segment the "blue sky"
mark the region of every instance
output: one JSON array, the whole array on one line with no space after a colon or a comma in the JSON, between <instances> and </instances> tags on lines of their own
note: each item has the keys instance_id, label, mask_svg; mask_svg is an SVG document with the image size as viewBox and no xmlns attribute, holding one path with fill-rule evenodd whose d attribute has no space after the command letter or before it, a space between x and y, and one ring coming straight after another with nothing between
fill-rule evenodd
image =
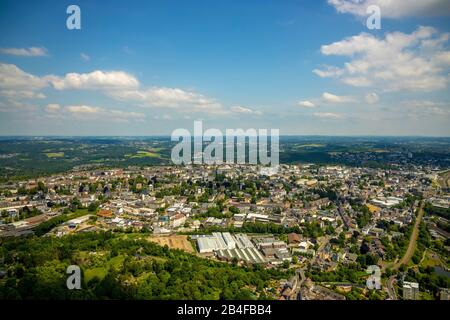
<instances>
[{"instance_id":1,"label":"blue sky","mask_svg":"<svg viewBox=\"0 0 450 320\"><path fill-rule=\"evenodd\" d=\"M204 120L204 128L279 128L281 134L319 135L450 135L450 95L448 90L450 67L449 34L450 0L425 0L413 5L408 0L398 0L395 5L381 7L382 30L369 30L366 26L365 8L378 0L269 1L263 0L215 1L8 1L0 0L0 135L142 135L169 134L176 128L192 129L194 120ZM81 30L67 30L66 25L66 9L72 3L81 8Z\"/></svg>"}]
</instances>

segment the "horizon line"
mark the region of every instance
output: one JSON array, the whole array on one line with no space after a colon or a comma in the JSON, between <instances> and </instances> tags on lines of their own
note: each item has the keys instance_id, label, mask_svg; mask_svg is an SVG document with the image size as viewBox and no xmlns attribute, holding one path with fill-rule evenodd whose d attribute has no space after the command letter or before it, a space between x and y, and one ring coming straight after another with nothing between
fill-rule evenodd
<instances>
[{"instance_id":1,"label":"horizon line","mask_svg":"<svg viewBox=\"0 0 450 320\"><path fill-rule=\"evenodd\" d=\"M3 138L91 138L135 138L156 137L160 137L169 138L172 136L168 134L160 134L138 135L4 135L0 134L0 139ZM377 138L450 138L450 135L446 136L432 135L374 135L366 134L344 135L308 134L285 134L283 135L279 135L279 137L329 137L352 138L370 137ZM198 137L193 135L190 137Z\"/></svg>"}]
</instances>

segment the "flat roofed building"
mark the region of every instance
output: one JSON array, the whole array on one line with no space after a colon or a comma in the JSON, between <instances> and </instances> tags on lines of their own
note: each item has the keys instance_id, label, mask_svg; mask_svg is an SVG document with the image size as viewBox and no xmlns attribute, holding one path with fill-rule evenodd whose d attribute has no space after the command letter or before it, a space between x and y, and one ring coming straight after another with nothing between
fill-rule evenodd
<instances>
[{"instance_id":1,"label":"flat roofed building","mask_svg":"<svg viewBox=\"0 0 450 320\"><path fill-rule=\"evenodd\" d=\"M217 253L218 257L222 259L231 260L235 258L239 260L245 261L251 263L264 263L266 262L264 258L260 252L255 248L247 248L243 249L233 249L219 250Z\"/></svg>"},{"instance_id":2,"label":"flat roofed building","mask_svg":"<svg viewBox=\"0 0 450 320\"><path fill-rule=\"evenodd\" d=\"M198 238L197 241L198 249L200 253L210 253L216 250L217 250L217 243L214 238L210 237L201 237L203 238Z\"/></svg>"},{"instance_id":3,"label":"flat roofed building","mask_svg":"<svg viewBox=\"0 0 450 320\"><path fill-rule=\"evenodd\" d=\"M67 224L73 224L77 225L82 223L88 221L92 215L88 214L90 215L87 215L72 219L72 220L67 221Z\"/></svg>"},{"instance_id":4,"label":"flat roofed building","mask_svg":"<svg viewBox=\"0 0 450 320\"><path fill-rule=\"evenodd\" d=\"M237 246L239 249L248 248L254 248L254 246L252 242L250 240L247 235L243 234L236 234L235 237Z\"/></svg>"},{"instance_id":5,"label":"flat roofed building","mask_svg":"<svg viewBox=\"0 0 450 320\"><path fill-rule=\"evenodd\" d=\"M228 248L226 243L221 233L217 232L213 232L215 233L212 233L213 237L214 237L217 244L217 250L222 249L226 249Z\"/></svg>"},{"instance_id":6,"label":"flat roofed building","mask_svg":"<svg viewBox=\"0 0 450 320\"><path fill-rule=\"evenodd\" d=\"M224 232L226 233L222 233L222 236L226 244L228 249L235 249L236 247L236 242L234 238L229 232Z\"/></svg>"},{"instance_id":7,"label":"flat roofed building","mask_svg":"<svg viewBox=\"0 0 450 320\"><path fill-rule=\"evenodd\" d=\"M404 282L403 285L403 299L406 300L419 300L419 284L414 282Z\"/></svg>"},{"instance_id":8,"label":"flat roofed building","mask_svg":"<svg viewBox=\"0 0 450 320\"><path fill-rule=\"evenodd\" d=\"M450 289L446 288L441 288L439 293L440 295L440 300L450 300Z\"/></svg>"}]
</instances>

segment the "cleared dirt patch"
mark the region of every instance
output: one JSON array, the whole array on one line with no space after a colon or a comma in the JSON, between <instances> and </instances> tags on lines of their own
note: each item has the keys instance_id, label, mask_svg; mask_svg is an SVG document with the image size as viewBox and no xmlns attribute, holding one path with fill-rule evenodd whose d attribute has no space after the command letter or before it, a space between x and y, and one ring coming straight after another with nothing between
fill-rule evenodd
<instances>
[{"instance_id":1,"label":"cleared dirt patch","mask_svg":"<svg viewBox=\"0 0 450 320\"><path fill-rule=\"evenodd\" d=\"M154 236L148 237L148 240L156 243L162 246L163 246L167 245L169 248L174 249L180 249L187 252L191 253L195 252L191 244L186 235L171 235L167 236Z\"/></svg>"}]
</instances>

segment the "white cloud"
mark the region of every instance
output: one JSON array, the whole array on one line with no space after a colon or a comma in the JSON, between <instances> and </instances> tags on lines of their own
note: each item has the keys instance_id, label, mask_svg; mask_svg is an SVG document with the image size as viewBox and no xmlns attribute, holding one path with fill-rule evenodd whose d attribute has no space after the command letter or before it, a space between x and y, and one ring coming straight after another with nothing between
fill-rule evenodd
<instances>
[{"instance_id":1,"label":"white cloud","mask_svg":"<svg viewBox=\"0 0 450 320\"><path fill-rule=\"evenodd\" d=\"M133 90L113 91L109 93L112 97L125 100L131 100L143 102L146 106L165 107L178 107L184 104L206 105L213 102L199 94L176 88L158 87L152 87L144 90Z\"/></svg>"},{"instance_id":2,"label":"white cloud","mask_svg":"<svg viewBox=\"0 0 450 320\"><path fill-rule=\"evenodd\" d=\"M109 110L105 111L114 119L119 120L128 120L143 121L145 117L145 114L136 112L127 112L119 110Z\"/></svg>"},{"instance_id":3,"label":"white cloud","mask_svg":"<svg viewBox=\"0 0 450 320\"><path fill-rule=\"evenodd\" d=\"M232 112L248 114L252 114L253 112L254 111L250 109L245 107L238 106L234 106L230 108Z\"/></svg>"},{"instance_id":4,"label":"white cloud","mask_svg":"<svg viewBox=\"0 0 450 320\"><path fill-rule=\"evenodd\" d=\"M438 102L426 100L412 100L408 101L402 101L401 105L403 109L403 113L405 113L412 117L431 116L450 117L450 103Z\"/></svg>"},{"instance_id":5,"label":"white cloud","mask_svg":"<svg viewBox=\"0 0 450 320\"><path fill-rule=\"evenodd\" d=\"M31 74L25 72L16 66L12 64L0 64L0 96L5 97L11 99L19 99L44 98L45 96L37 91L47 86L46 81L38 77Z\"/></svg>"},{"instance_id":6,"label":"white cloud","mask_svg":"<svg viewBox=\"0 0 450 320\"><path fill-rule=\"evenodd\" d=\"M139 81L134 76L122 71L103 71L97 70L89 73L67 73L64 77L52 76L47 76L46 78L53 86L56 90L75 89L97 90L96 89L108 90L127 89L139 87Z\"/></svg>"},{"instance_id":7,"label":"white cloud","mask_svg":"<svg viewBox=\"0 0 450 320\"><path fill-rule=\"evenodd\" d=\"M82 114L91 114L100 112L102 109L97 107L93 107L85 105L80 105L76 106L66 106L65 109L66 110L71 113Z\"/></svg>"},{"instance_id":8,"label":"white cloud","mask_svg":"<svg viewBox=\"0 0 450 320\"><path fill-rule=\"evenodd\" d=\"M337 104L347 103L351 103L356 102L356 99L354 97L348 96L339 96L326 92L322 94L322 101L326 103Z\"/></svg>"},{"instance_id":9,"label":"white cloud","mask_svg":"<svg viewBox=\"0 0 450 320\"><path fill-rule=\"evenodd\" d=\"M306 108L314 108L317 106L314 103L308 100L303 100L305 101L300 101L298 102L298 106L300 106Z\"/></svg>"},{"instance_id":10,"label":"white cloud","mask_svg":"<svg viewBox=\"0 0 450 320\"><path fill-rule=\"evenodd\" d=\"M58 104L48 104L45 109L47 111L45 112L52 113L59 112L61 109L60 105Z\"/></svg>"},{"instance_id":11,"label":"white cloud","mask_svg":"<svg viewBox=\"0 0 450 320\"><path fill-rule=\"evenodd\" d=\"M92 90L99 90L111 97L118 100L137 103L144 107L173 108L183 112L203 112L211 114L223 114L230 113L223 106L214 99L210 98L198 93L177 88L161 87L152 87L141 90L139 81L133 76L123 71L103 71L98 70L88 73L69 73L62 77L51 75L39 79L45 83L49 83L57 90L77 89Z\"/></svg>"},{"instance_id":12,"label":"white cloud","mask_svg":"<svg viewBox=\"0 0 450 320\"><path fill-rule=\"evenodd\" d=\"M368 93L365 97L365 101L370 104L375 104L379 102L379 96L375 93Z\"/></svg>"},{"instance_id":13,"label":"white cloud","mask_svg":"<svg viewBox=\"0 0 450 320\"><path fill-rule=\"evenodd\" d=\"M0 96L13 100L19 99L42 99L46 97L43 93L38 93L28 90L0 90Z\"/></svg>"},{"instance_id":14,"label":"white cloud","mask_svg":"<svg viewBox=\"0 0 450 320\"><path fill-rule=\"evenodd\" d=\"M9 55L20 56L32 57L47 56L48 52L46 48L42 47L32 47L28 48L0 48L0 53Z\"/></svg>"},{"instance_id":15,"label":"white cloud","mask_svg":"<svg viewBox=\"0 0 450 320\"><path fill-rule=\"evenodd\" d=\"M372 5L376 5L380 7L382 17L389 18L395 18L415 16L421 16L438 15L445 16L450 15L450 2L447 0L328 0L328 3L336 8L339 13L349 13L361 17L368 16L366 12L368 6Z\"/></svg>"},{"instance_id":16,"label":"white cloud","mask_svg":"<svg viewBox=\"0 0 450 320\"><path fill-rule=\"evenodd\" d=\"M0 112L14 112L18 113L22 115L26 115L37 110L38 110L37 106L32 104L15 101L7 101L6 103L4 102L0 102Z\"/></svg>"},{"instance_id":17,"label":"white cloud","mask_svg":"<svg viewBox=\"0 0 450 320\"><path fill-rule=\"evenodd\" d=\"M72 105L63 107L61 110L65 113L71 115L78 119L89 120L104 120L120 122L127 122L130 120L138 121L142 121L145 117L144 113L131 112L127 112L119 110L115 110L107 109L100 107L91 106L85 105Z\"/></svg>"},{"instance_id":18,"label":"white cloud","mask_svg":"<svg viewBox=\"0 0 450 320\"><path fill-rule=\"evenodd\" d=\"M84 53L80 53L80 56L82 60L86 61L90 61L90 56Z\"/></svg>"},{"instance_id":19,"label":"white cloud","mask_svg":"<svg viewBox=\"0 0 450 320\"><path fill-rule=\"evenodd\" d=\"M232 106L231 108L230 106L230 111L234 113L242 114L257 115L262 115L262 112L260 111L254 110L250 108L241 106Z\"/></svg>"},{"instance_id":20,"label":"white cloud","mask_svg":"<svg viewBox=\"0 0 450 320\"><path fill-rule=\"evenodd\" d=\"M347 77L342 79L342 82L348 85L356 87L369 87L373 84L372 81L365 77Z\"/></svg>"},{"instance_id":21,"label":"white cloud","mask_svg":"<svg viewBox=\"0 0 450 320\"><path fill-rule=\"evenodd\" d=\"M443 44L448 41L449 35L439 33L436 29L429 27L419 27L415 32L408 34L397 32L388 33L382 40L371 34L364 33L321 47L321 54L342 56L350 58L343 67L329 66L321 70L317 69L312 72L322 77L330 77L335 78L348 85L358 87L375 87L385 91L413 90L418 91L430 91L447 88L449 81L450 59L450 52L443 49Z\"/></svg>"},{"instance_id":22,"label":"white cloud","mask_svg":"<svg viewBox=\"0 0 450 320\"><path fill-rule=\"evenodd\" d=\"M340 119L344 117L341 114L328 112L316 112L318 113L313 113L313 117L314 116L318 118L325 119Z\"/></svg>"},{"instance_id":23,"label":"white cloud","mask_svg":"<svg viewBox=\"0 0 450 320\"><path fill-rule=\"evenodd\" d=\"M297 103L297 105L303 108L312 109L320 107L322 105L330 105L347 104L354 103L358 102L358 99L352 96L341 96L333 94L328 92L324 92L319 98L317 98L309 100L302 100Z\"/></svg>"},{"instance_id":24,"label":"white cloud","mask_svg":"<svg viewBox=\"0 0 450 320\"><path fill-rule=\"evenodd\" d=\"M331 77L336 77L342 75L343 71L340 68L331 66L324 66L324 69L320 70L321 69L314 69L313 72L314 73L320 77L322 78Z\"/></svg>"},{"instance_id":25,"label":"white cloud","mask_svg":"<svg viewBox=\"0 0 450 320\"><path fill-rule=\"evenodd\" d=\"M260 111L244 107L235 107L228 109L214 99L193 91L185 90L179 88L161 87L154 86L149 88L141 88L139 81L134 76L122 71L102 71L98 70L88 73L68 73L64 76L50 75L38 77L25 72L14 65L8 64L0 64L0 96L14 98L41 98L46 97L37 90L50 86L57 90L97 90L117 100L135 104L141 107L171 108L184 113L196 112L213 115L230 115L234 113L251 113L255 115L263 115ZM67 112L78 113L95 113L99 110L86 106L76 106L76 108L66 108Z\"/></svg>"},{"instance_id":26,"label":"white cloud","mask_svg":"<svg viewBox=\"0 0 450 320\"><path fill-rule=\"evenodd\" d=\"M0 96L12 99L23 98L44 98L45 96L38 91L50 85L58 90L77 89L93 90L112 91L117 91L133 89L139 87L139 82L134 76L122 71L95 71L88 73L69 73L62 77L51 75L40 77L25 72L13 64L0 64Z\"/></svg>"},{"instance_id":27,"label":"white cloud","mask_svg":"<svg viewBox=\"0 0 450 320\"><path fill-rule=\"evenodd\" d=\"M159 87L152 87L147 89L125 90L109 91L107 94L116 99L123 101L129 101L138 103L144 107L167 108L172 108L182 112L203 112L209 114L225 114L229 112L224 109L222 105L214 99L210 98L198 93L177 88Z\"/></svg>"}]
</instances>

